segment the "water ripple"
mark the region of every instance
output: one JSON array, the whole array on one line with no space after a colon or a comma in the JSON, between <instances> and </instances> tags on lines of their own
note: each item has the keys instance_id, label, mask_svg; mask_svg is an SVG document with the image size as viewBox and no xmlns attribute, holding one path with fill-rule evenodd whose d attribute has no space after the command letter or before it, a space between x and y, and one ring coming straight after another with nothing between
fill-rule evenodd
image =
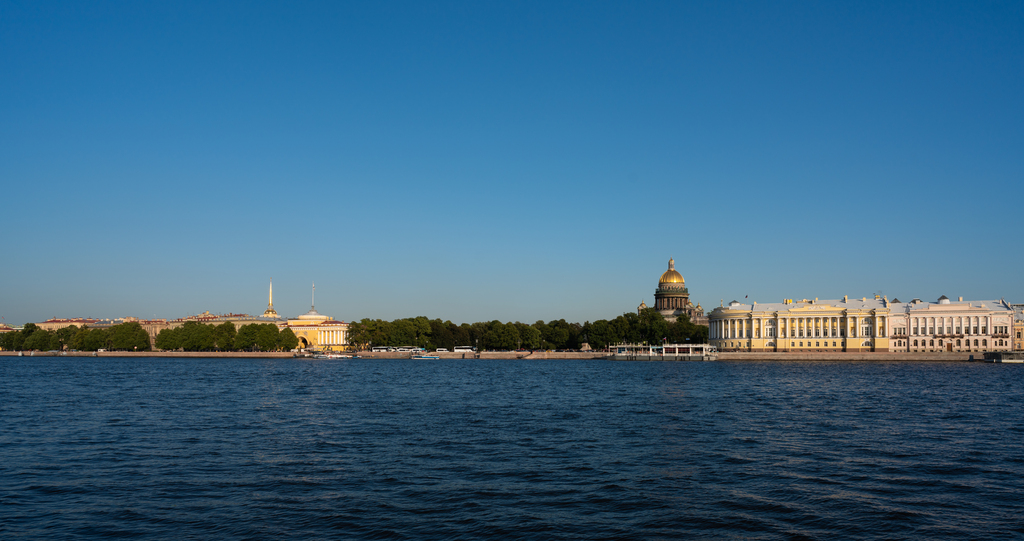
<instances>
[{"instance_id":1,"label":"water ripple","mask_svg":"<svg viewBox=\"0 0 1024 541\"><path fill-rule=\"evenodd\" d=\"M653 539L691 537L715 539L932 538L1019 539L1024 533L1022 375L1018 367L963 363L624 363L545 361L320 361L213 359L86 359L4 358L0 366L0 536L82 538L217 538L336 537L370 539Z\"/></svg>"}]
</instances>

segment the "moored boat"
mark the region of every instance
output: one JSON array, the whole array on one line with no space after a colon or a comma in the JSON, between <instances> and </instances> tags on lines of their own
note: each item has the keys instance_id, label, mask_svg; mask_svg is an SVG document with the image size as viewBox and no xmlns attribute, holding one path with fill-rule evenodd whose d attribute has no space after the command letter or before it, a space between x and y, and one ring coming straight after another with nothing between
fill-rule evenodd
<instances>
[{"instance_id":1,"label":"moored boat","mask_svg":"<svg viewBox=\"0 0 1024 541\"><path fill-rule=\"evenodd\" d=\"M672 361L712 361L717 360L717 348L709 344L669 344L659 345L621 344L608 347L612 353L609 357L610 360Z\"/></svg>"}]
</instances>

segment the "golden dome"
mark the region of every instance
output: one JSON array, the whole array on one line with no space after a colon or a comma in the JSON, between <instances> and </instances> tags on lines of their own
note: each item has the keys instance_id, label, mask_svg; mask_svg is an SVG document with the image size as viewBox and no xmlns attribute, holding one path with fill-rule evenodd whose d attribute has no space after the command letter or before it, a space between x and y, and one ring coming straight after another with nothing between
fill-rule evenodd
<instances>
[{"instance_id":1,"label":"golden dome","mask_svg":"<svg viewBox=\"0 0 1024 541\"><path fill-rule=\"evenodd\" d=\"M685 284L684 278L674 269L674 259L670 259L667 271L661 275L659 283L672 283Z\"/></svg>"}]
</instances>

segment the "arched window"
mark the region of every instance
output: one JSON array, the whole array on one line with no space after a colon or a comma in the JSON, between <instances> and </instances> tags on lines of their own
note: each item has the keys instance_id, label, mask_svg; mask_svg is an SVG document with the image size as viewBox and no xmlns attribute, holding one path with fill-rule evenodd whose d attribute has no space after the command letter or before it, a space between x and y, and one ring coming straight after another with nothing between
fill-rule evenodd
<instances>
[{"instance_id":1,"label":"arched window","mask_svg":"<svg viewBox=\"0 0 1024 541\"><path fill-rule=\"evenodd\" d=\"M987 346L987 339L983 339L982 342L982 346Z\"/></svg>"},{"instance_id":2,"label":"arched window","mask_svg":"<svg viewBox=\"0 0 1024 541\"><path fill-rule=\"evenodd\" d=\"M978 341L979 343L978 339L974 339L974 346L977 347L978 345Z\"/></svg>"},{"instance_id":3,"label":"arched window","mask_svg":"<svg viewBox=\"0 0 1024 541\"><path fill-rule=\"evenodd\" d=\"M929 346L934 346L934 339L930 340L929 341Z\"/></svg>"},{"instance_id":4,"label":"arched window","mask_svg":"<svg viewBox=\"0 0 1024 541\"><path fill-rule=\"evenodd\" d=\"M962 340L958 339L956 341L956 346L959 347L961 346L961 341Z\"/></svg>"},{"instance_id":5,"label":"arched window","mask_svg":"<svg viewBox=\"0 0 1024 541\"><path fill-rule=\"evenodd\" d=\"M915 339L913 343L914 347L917 347L918 345L918 340Z\"/></svg>"}]
</instances>

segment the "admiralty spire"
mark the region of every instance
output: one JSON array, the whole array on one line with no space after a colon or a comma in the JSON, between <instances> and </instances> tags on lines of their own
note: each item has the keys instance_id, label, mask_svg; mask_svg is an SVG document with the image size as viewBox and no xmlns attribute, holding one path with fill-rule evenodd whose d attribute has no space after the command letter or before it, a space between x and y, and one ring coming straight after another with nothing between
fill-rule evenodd
<instances>
[{"instance_id":1,"label":"admiralty spire","mask_svg":"<svg viewBox=\"0 0 1024 541\"><path fill-rule=\"evenodd\" d=\"M263 314L263 317L278 319L281 317L278 314L274 309L273 304L273 298L272 277L270 281L269 298L269 302L268 307Z\"/></svg>"}]
</instances>

